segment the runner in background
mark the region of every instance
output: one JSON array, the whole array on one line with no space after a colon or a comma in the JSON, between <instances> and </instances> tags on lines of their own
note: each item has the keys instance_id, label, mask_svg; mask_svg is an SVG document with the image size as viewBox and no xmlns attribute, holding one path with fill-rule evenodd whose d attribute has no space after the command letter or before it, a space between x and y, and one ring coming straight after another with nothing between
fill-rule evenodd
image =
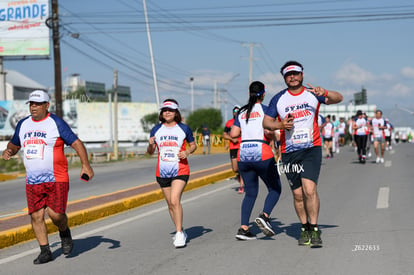
<instances>
[{"instance_id":1,"label":"runner in background","mask_svg":"<svg viewBox=\"0 0 414 275\"><path fill-rule=\"evenodd\" d=\"M367 116L368 115L364 112L363 111L363 116L367 121L368 129L368 133L366 149L367 157L369 160L372 156L371 150L371 145L373 145L374 141L371 125L372 118Z\"/></svg>"},{"instance_id":2,"label":"runner in background","mask_svg":"<svg viewBox=\"0 0 414 275\"><path fill-rule=\"evenodd\" d=\"M354 120L353 122L353 126L355 141L357 147L357 151L359 162L365 164L366 160L366 150L367 142L369 131L368 122L366 118L364 116L362 111L358 110L356 114L355 122Z\"/></svg>"},{"instance_id":3,"label":"runner in background","mask_svg":"<svg viewBox=\"0 0 414 275\"><path fill-rule=\"evenodd\" d=\"M322 129L322 135L323 137L326 154L326 158L329 159L329 158L333 158L333 149L332 145L333 143L334 127L333 123L331 121L331 116L329 115L324 119L326 120L324 125Z\"/></svg>"},{"instance_id":4,"label":"runner in background","mask_svg":"<svg viewBox=\"0 0 414 275\"><path fill-rule=\"evenodd\" d=\"M386 118L385 120L386 126L385 124L386 128L384 130L385 138L386 142L385 147L387 151L392 150L392 133L393 127L391 123L390 123L388 118Z\"/></svg>"},{"instance_id":5,"label":"runner in background","mask_svg":"<svg viewBox=\"0 0 414 275\"><path fill-rule=\"evenodd\" d=\"M371 124L371 131L373 136L374 142L374 146L376 157L376 163L384 163L385 141L385 136L384 129L386 129L385 121L382 117L382 111L378 109L375 113L375 118L372 119Z\"/></svg>"},{"instance_id":6,"label":"runner in background","mask_svg":"<svg viewBox=\"0 0 414 275\"><path fill-rule=\"evenodd\" d=\"M237 116L239 109L240 111L240 106L236 105L233 108L232 112L233 114L233 118L227 121L225 125L223 133L223 137L224 139L229 141L230 159L233 172L236 173L236 178L240 185L238 189L238 193L240 194L244 193L244 189L243 182L242 178L240 177L237 160L237 157L240 146L241 138L241 136L237 138L232 138L230 135L231 127L233 126L236 115Z\"/></svg>"},{"instance_id":7,"label":"runner in background","mask_svg":"<svg viewBox=\"0 0 414 275\"><path fill-rule=\"evenodd\" d=\"M345 136L346 124L343 117L341 117L340 120L338 128L339 145L343 147L345 144Z\"/></svg>"},{"instance_id":8,"label":"runner in background","mask_svg":"<svg viewBox=\"0 0 414 275\"><path fill-rule=\"evenodd\" d=\"M355 138L355 130L353 128L354 122L356 118L356 116L354 115L347 121L348 131L351 137L351 141L350 146L353 147L355 152L357 152L357 148Z\"/></svg>"},{"instance_id":9,"label":"runner in background","mask_svg":"<svg viewBox=\"0 0 414 275\"><path fill-rule=\"evenodd\" d=\"M336 153L338 153L340 152L339 145L339 123L341 123L337 120L335 115L332 116L332 121L334 128L334 132L332 144L332 151Z\"/></svg>"}]
</instances>

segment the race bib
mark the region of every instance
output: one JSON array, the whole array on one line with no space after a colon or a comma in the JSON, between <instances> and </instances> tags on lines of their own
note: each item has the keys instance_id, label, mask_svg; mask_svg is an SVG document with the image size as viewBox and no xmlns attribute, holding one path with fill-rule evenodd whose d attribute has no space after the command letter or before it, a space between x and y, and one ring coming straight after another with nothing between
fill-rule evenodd
<instances>
[{"instance_id":1,"label":"race bib","mask_svg":"<svg viewBox=\"0 0 414 275\"><path fill-rule=\"evenodd\" d=\"M179 160L178 155L180 148L176 147L162 147L160 152L160 156L162 161L173 162L178 162Z\"/></svg>"},{"instance_id":2,"label":"race bib","mask_svg":"<svg viewBox=\"0 0 414 275\"><path fill-rule=\"evenodd\" d=\"M295 129L293 134L292 136L292 140L293 144L296 144L307 143L311 140L310 137L310 129L308 128L303 128L299 129Z\"/></svg>"},{"instance_id":3,"label":"race bib","mask_svg":"<svg viewBox=\"0 0 414 275\"><path fill-rule=\"evenodd\" d=\"M24 148L24 154L27 160L28 159L43 159L44 153L44 144L26 144L26 146Z\"/></svg>"}]
</instances>

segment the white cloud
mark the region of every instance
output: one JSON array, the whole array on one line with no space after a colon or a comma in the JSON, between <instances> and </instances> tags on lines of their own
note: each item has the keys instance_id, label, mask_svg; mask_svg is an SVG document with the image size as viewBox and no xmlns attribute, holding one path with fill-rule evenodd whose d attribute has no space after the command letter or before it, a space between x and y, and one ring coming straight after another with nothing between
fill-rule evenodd
<instances>
[{"instance_id":1,"label":"white cloud","mask_svg":"<svg viewBox=\"0 0 414 275\"><path fill-rule=\"evenodd\" d=\"M347 86L354 85L364 86L368 83L375 81L376 77L370 72L363 69L356 64L349 62L343 65L337 72L334 76L339 85Z\"/></svg>"},{"instance_id":2,"label":"white cloud","mask_svg":"<svg viewBox=\"0 0 414 275\"><path fill-rule=\"evenodd\" d=\"M412 95L412 88L411 88L408 86L401 83L397 83L391 87L391 92L394 97L396 96L400 96L403 97Z\"/></svg>"},{"instance_id":3,"label":"white cloud","mask_svg":"<svg viewBox=\"0 0 414 275\"><path fill-rule=\"evenodd\" d=\"M400 72L403 77L411 79L414 79L414 68L410 67L405 67L401 69L401 72Z\"/></svg>"},{"instance_id":4,"label":"white cloud","mask_svg":"<svg viewBox=\"0 0 414 275\"><path fill-rule=\"evenodd\" d=\"M267 73L261 76L257 79L265 84L266 90L266 97L270 98L271 97L280 91L286 88L286 86L282 77L280 74L271 73Z\"/></svg>"}]
</instances>

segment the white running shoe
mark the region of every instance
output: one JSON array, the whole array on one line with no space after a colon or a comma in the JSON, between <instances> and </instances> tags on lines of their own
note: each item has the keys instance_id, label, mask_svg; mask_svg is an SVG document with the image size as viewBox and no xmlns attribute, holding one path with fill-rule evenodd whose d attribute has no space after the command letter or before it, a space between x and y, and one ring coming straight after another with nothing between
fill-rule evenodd
<instances>
[{"instance_id":1,"label":"white running shoe","mask_svg":"<svg viewBox=\"0 0 414 275\"><path fill-rule=\"evenodd\" d=\"M380 161L382 163L384 163L384 158L381 158Z\"/></svg>"},{"instance_id":2,"label":"white running shoe","mask_svg":"<svg viewBox=\"0 0 414 275\"><path fill-rule=\"evenodd\" d=\"M372 154L371 156L371 152L368 152L368 153L367 157L370 158L371 158Z\"/></svg>"},{"instance_id":3,"label":"white running shoe","mask_svg":"<svg viewBox=\"0 0 414 275\"><path fill-rule=\"evenodd\" d=\"M174 246L177 248L185 247L186 245L187 234L183 231L182 232L178 232L175 234L174 241Z\"/></svg>"},{"instance_id":4,"label":"white running shoe","mask_svg":"<svg viewBox=\"0 0 414 275\"><path fill-rule=\"evenodd\" d=\"M378 156L376 159L376 163L380 163L380 158Z\"/></svg>"}]
</instances>

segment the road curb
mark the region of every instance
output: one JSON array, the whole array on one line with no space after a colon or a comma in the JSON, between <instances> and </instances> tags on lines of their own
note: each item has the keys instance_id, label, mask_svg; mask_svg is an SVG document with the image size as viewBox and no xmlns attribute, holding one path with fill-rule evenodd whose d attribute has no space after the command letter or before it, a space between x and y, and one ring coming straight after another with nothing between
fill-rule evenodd
<instances>
[{"instance_id":1,"label":"road curb","mask_svg":"<svg viewBox=\"0 0 414 275\"><path fill-rule=\"evenodd\" d=\"M141 206L164 199L161 189L133 196L96 206L86 209L68 213L68 223L70 227L72 227L93 221L137 207ZM15 245L22 242L29 241L35 238L31 225L29 224L1 232L0 233L0 249L3 248ZM221 171L207 176L192 180L190 179L185 189L185 192L194 189L219 181L229 178L235 175L231 169ZM57 232L57 228L49 218L46 222L48 233L52 233Z\"/></svg>"}]
</instances>

